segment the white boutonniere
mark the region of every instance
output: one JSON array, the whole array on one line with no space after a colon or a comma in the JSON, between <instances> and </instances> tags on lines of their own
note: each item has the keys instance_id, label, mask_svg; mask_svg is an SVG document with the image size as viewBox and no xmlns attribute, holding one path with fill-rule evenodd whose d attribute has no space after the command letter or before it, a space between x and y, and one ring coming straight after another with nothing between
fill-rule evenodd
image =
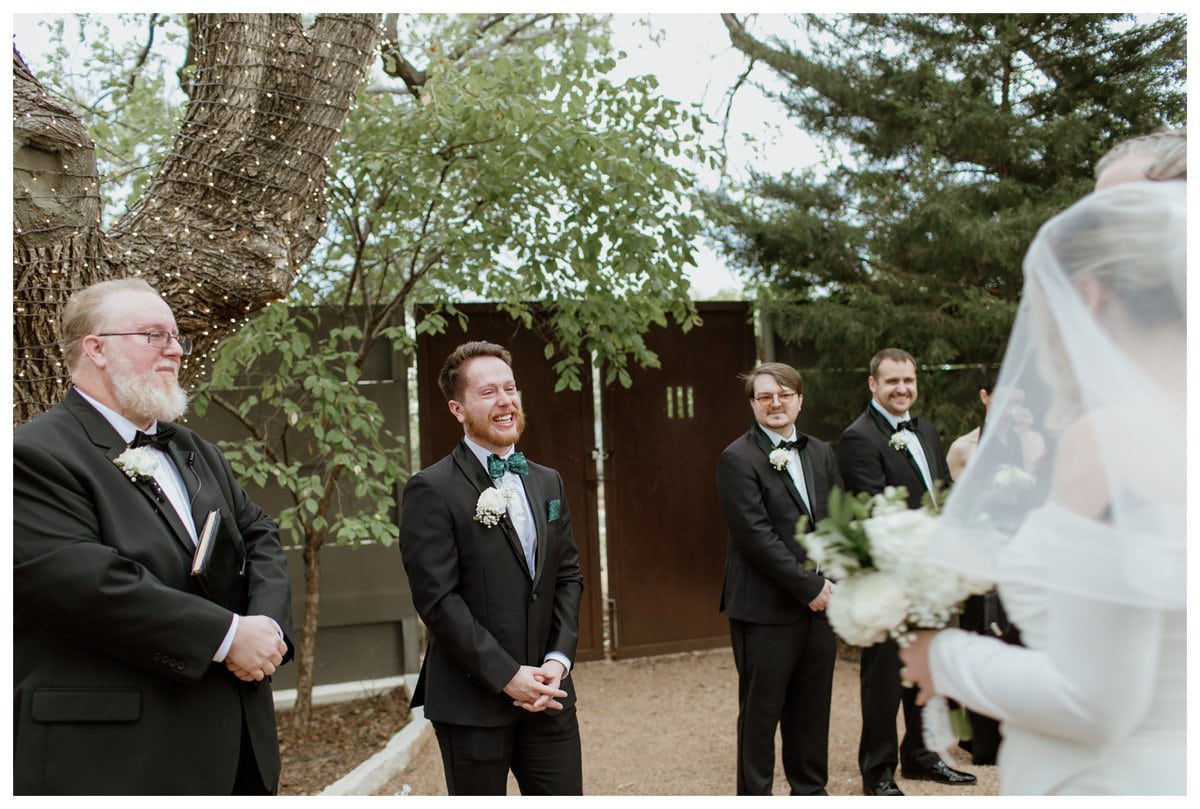
<instances>
[{"instance_id":1,"label":"white boutonniere","mask_svg":"<svg viewBox=\"0 0 1200 809\"><path fill-rule=\"evenodd\" d=\"M770 463L776 470L781 471L787 467L790 461L790 451L780 448L776 448L770 452L768 458Z\"/></svg>"},{"instance_id":2,"label":"white boutonniere","mask_svg":"<svg viewBox=\"0 0 1200 809\"><path fill-rule=\"evenodd\" d=\"M490 487L483 490L478 499L474 516L474 520L488 527L496 526L507 510L510 492L501 488Z\"/></svg>"},{"instance_id":3,"label":"white boutonniere","mask_svg":"<svg viewBox=\"0 0 1200 809\"><path fill-rule=\"evenodd\" d=\"M122 452L113 462L133 481L147 481L152 480L159 464L158 460L150 450L144 447L135 448L131 447Z\"/></svg>"},{"instance_id":4,"label":"white boutonniere","mask_svg":"<svg viewBox=\"0 0 1200 809\"><path fill-rule=\"evenodd\" d=\"M891 435L888 443L891 448L898 451L904 451L908 449L908 443L904 436L898 431Z\"/></svg>"}]
</instances>

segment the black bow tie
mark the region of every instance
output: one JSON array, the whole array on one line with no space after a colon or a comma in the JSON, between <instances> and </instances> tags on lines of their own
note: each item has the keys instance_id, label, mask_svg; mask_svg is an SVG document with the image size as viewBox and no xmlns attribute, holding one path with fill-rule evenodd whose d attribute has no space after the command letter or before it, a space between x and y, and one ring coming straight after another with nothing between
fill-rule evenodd
<instances>
[{"instance_id":1,"label":"black bow tie","mask_svg":"<svg viewBox=\"0 0 1200 809\"><path fill-rule=\"evenodd\" d=\"M525 456L520 452L514 452L506 458L493 454L489 455L487 459L487 467L490 478L500 478L507 472L512 472L519 475L528 475L528 466Z\"/></svg>"},{"instance_id":2,"label":"black bow tie","mask_svg":"<svg viewBox=\"0 0 1200 809\"><path fill-rule=\"evenodd\" d=\"M799 435L796 440L792 441L784 440L780 441L777 448L789 451L793 449L801 450L804 449L808 441L808 435Z\"/></svg>"},{"instance_id":3,"label":"black bow tie","mask_svg":"<svg viewBox=\"0 0 1200 809\"><path fill-rule=\"evenodd\" d=\"M152 435L147 434L141 431L137 431L130 447L135 448L148 446L166 452L175 432L175 427L171 425L160 424L156 433Z\"/></svg>"},{"instance_id":4,"label":"black bow tie","mask_svg":"<svg viewBox=\"0 0 1200 809\"><path fill-rule=\"evenodd\" d=\"M915 416L910 419L899 422L896 426L896 431L907 430L915 433L917 428L918 420Z\"/></svg>"}]
</instances>

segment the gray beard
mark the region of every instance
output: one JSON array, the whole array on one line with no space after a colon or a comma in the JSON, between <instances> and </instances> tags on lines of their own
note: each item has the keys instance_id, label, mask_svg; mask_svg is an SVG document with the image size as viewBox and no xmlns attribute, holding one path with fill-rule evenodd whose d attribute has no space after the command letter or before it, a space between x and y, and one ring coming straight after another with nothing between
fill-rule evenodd
<instances>
[{"instance_id":1,"label":"gray beard","mask_svg":"<svg viewBox=\"0 0 1200 809\"><path fill-rule=\"evenodd\" d=\"M175 379L171 379L168 388L163 387L156 371L149 371L140 375L132 371L132 362L123 356L117 356L112 359L111 377L117 401L126 417L135 422L163 421L174 422L186 412L189 397Z\"/></svg>"}]
</instances>

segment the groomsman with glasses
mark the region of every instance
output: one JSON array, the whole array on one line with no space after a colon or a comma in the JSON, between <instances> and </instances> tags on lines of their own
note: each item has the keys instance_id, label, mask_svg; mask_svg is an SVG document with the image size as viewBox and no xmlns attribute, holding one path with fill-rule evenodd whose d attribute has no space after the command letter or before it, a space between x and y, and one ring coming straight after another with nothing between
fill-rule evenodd
<instances>
[{"instance_id":1,"label":"groomsman with glasses","mask_svg":"<svg viewBox=\"0 0 1200 809\"><path fill-rule=\"evenodd\" d=\"M756 423L724 450L717 464L717 488L728 531L727 559L721 608L729 617L732 648L739 677L739 710L737 724L737 791L739 795L772 795L776 732L781 734L784 772L792 795L826 795L829 726L836 641L825 612L833 586L820 572L806 568L804 547L796 540L797 522L804 516L808 530L825 517L830 488L842 485L833 453L827 444L796 429L804 398L801 375L784 363L764 363L743 376L744 390Z\"/></svg>"}]
</instances>

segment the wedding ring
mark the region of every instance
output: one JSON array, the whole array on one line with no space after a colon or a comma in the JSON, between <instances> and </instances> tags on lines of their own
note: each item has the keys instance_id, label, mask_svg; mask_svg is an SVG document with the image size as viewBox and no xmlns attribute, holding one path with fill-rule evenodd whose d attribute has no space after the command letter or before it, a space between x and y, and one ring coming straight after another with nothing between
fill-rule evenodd
<instances>
[{"instance_id":1,"label":"wedding ring","mask_svg":"<svg viewBox=\"0 0 1200 809\"><path fill-rule=\"evenodd\" d=\"M914 683L907 677L907 667L902 667L899 672L900 678L900 683L903 688L910 688L914 687Z\"/></svg>"}]
</instances>

